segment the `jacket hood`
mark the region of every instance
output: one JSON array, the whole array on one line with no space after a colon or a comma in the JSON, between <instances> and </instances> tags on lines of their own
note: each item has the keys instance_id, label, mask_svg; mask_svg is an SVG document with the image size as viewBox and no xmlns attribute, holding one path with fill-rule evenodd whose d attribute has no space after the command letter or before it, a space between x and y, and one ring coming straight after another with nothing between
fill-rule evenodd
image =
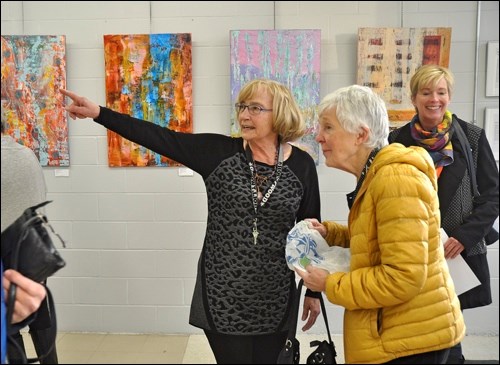
<instances>
[{"instance_id":1,"label":"jacket hood","mask_svg":"<svg viewBox=\"0 0 500 365\"><path fill-rule=\"evenodd\" d=\"M398 163L408 164L412 165L428 176L435 190L437 191L437 179L436 172L433 161L428 152L424 148L416 146L405 147L405 146L399 143L393 143L387 146L386 146L380 150L368 172L368 174L375 174L380 167L391 164Z\"/></svg>"}]
</instances>

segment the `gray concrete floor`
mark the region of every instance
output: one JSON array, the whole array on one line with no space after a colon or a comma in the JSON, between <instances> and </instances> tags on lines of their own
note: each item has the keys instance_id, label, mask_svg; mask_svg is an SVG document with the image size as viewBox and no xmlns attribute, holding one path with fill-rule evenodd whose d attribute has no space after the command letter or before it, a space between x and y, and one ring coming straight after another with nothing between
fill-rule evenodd
<instances>
[{"instance_id":1,"label":"gray concrete floor","mask_svg":"<svg viewBox=\"0 0 500 365\"><path fill-rule=\"evenodd\" d=\"M90 333L58 333L57 348L60 364L153 364L157 363L170 364L215 364L215 360L204 335L164 335L142 334L136 335L128 334ZM499 355L499 336L466 336L462 344L467 363L498 363ZM313 334L309 335L301 334L297 336L301 344L301 363L305 363L307 356L311 351L309 345L310 341L326 339L326 335ZM338 353L337 360L338 365L344 363L342 335L334 335L333 339ZM23 333L29 357L35 356L33 346L28 334Z\"/></svg>"}]
</instances>

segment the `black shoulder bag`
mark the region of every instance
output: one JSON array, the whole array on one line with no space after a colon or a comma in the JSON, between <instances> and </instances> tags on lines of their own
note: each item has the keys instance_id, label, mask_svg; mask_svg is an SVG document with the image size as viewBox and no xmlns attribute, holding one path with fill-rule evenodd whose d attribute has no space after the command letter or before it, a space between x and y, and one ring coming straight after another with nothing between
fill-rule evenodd
<instances>
[{"instance_id":1,"label":"black shoulder bag","mask_svg":"<svg viewBox=\"0 0 500 365\"><path fill-rule=\"evenodd\" d=\"M66 244L49 223L47 217L37 210L52 201L47 201L26 209L16 220L1 233L1 257L5 269L13 269L36 282L43 283L50 276L65 266L65 262L55 247L51 237L51 233L60 240L64 248ZM19 328L11 325L15 302L17 286L13 282L9 288L8 299L6 304L7 308L6 322L8 330L8 341L16 346L17 342L11 338L10 334L16 332ZM56 319L55 312L51 312L51 323L54 330L54 338L50 340L54 345L56 338ZM47 297L51 309L55 309L51 292L46 287ZM48 355L45 354L37 358L29 359L22 359L22 363L33 363ZM19 325L26 326L35 318L36 312ZM19 348L19 354L24 353Z\"/></svg>"},{"instance_id":2,"label":"black shoulder bag","mask_svg":"<svg viewBox=\"0 0 500 365\"><path fill-rule=\"evenodd\" d=\"M294 319L288 333L286 342L278 357L277 364L299 364L300 358L300 344L296 337L296 332L299 308L303 283L303 279L301 279L298 284L296 295L296 297L292 306L292 314ZM321 309L325 323L327 332L328 340L318 341L319 340L311 341L310 346L313 347L318 346L308 357L306 363L309 364L336 364L336 352L334 344L331 338L324 300L322 294L320 297Z\"/></svg>"},{"instance_id":3,"label":"black shoulder bag","mask_svg":"<svg viewBox=\"0 0 500 365\"><path fill-rule=\"evenodd\" d=\"M65 262L54 245L50 233L57 237L65 248L65 243L49 223L47 217L39 212L38 209L50 203L52 201L46 201L35 206L27 208L16 220L1 233L1 256L3 263L5 269L15 269L25 276L37 282L43 282L50 276L60 269L65 266Z\"/></svg>"}]
</instances>

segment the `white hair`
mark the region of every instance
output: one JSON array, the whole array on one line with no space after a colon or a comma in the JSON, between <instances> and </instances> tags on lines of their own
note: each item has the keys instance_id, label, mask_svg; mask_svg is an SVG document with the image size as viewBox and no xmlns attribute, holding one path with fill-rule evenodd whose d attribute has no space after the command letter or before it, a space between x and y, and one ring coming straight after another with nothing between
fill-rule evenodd
<instances>
[{"instance_id":1,"label":"white hair","mask_svg":"<svg viewBox=\"0 0 500 365\"><path fill-rule=\"evenodd\" d=\"M368 147L377 148L381 148L388 144L389 124L387 110L384 101L374 92L368 87L357 85L352 85L347 87L341 88L325 96L319 105L318 110L319 115L336 107L336 115L341 126L347 131L351 133L356 133L360 131L361 127L365 127L369 129L369 134L368 139L365 143Z\"/></svg>"}]
</instances>

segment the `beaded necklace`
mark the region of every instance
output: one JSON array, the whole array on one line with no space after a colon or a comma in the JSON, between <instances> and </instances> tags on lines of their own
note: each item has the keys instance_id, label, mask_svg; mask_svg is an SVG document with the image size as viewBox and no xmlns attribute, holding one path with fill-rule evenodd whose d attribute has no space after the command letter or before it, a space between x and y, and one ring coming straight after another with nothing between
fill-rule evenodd
<instances>
[{"instance_id":1,"label":"beaded necklace","mask_svg":"<svg viewBox=\"0 0 500 365\"><path fill-rule=\"evenodd\" d=\"M263 196L262 193L265 188L271 180L276 173L278 165L278 161L280 148L278 146L276 149L274 164L274 169L271 174L267 176L263 174L259 174L255 160L252 159L254 171L254 176L256 185L258 192L258 200L261 201Z\"/></svg>"},{"instance_id":2,"label":"beaded necklace","mask_svg":"<svg viewBox=\"0 0 500 365\"><path fill-rule=\"evenodd\" d=\"M267 191L261 193L262 197L259 198L260 189L262 185L257 184L257 174L255 162L253 158L252 152L248 144L247 145L245 151L251 175L251 183L252 201L254 209L254 214L252 232L254 240L254 244L257 244L259 234L258 227L258 213L259 207L263 207L270 197L273 191L274 191L281 176L284 157L282 145L278 139L277 156L278 154L277 162L275 165L275 170L271 176L266 177L265 181L269 181L273 175L275 179L272 183L266 190Z\"/></svg>"}]
</instances>

